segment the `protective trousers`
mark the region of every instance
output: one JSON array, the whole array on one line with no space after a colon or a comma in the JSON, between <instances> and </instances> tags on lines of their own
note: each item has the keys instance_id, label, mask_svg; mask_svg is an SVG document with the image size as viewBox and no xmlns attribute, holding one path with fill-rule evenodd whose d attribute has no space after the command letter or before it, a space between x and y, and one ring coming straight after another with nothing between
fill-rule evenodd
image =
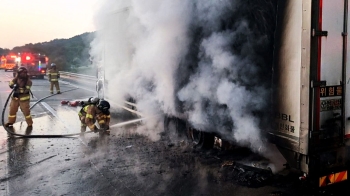
<instances>
[{"instance_id":1,"label":"protective trousers","mask_svg":"<svg viewBox=\"0 0 350 196\"><path fill-rule=\"evenodd\" d=\"M83 115L79 115L79 117L81 124L81 132L85 132L86 130L87 124L86 126L85 120L85 116Z\"/></svg>"},{"instance_id":2,"label":"protective trousers","mask_svg":"<svg viewBox=\"0 0 350 196\"><path fill-rule=\"evenodd\" d=\"M11 100L9 112L8 119L8 123L15 123L16 119L16 116L19 106L23 114L28 125L31 126L33 123L32 118L30 112L30 100L21 101L16 98L12 98Z\"/></svg>"},{"instance_id":3,"label":"protective trousers","mask_svg":"<svg viewBox=\"0 0 350 196\"><path fill-rule=\"evenodd\" d=\"M81 132L85 132L86 130L87 125L86 122L86 116L82 115L79 115L79 118L81 122ZM92 119L92 123L95 123L97 121L94 119Z\"/></svg>"},{"instance_id":4,"label":"protective trousers","mask_svg":"<svg viewBox=\"0 0 350 196\"><path fill-rule=\"evenodd\" d=\"M58 81L51 81L50 84L51 82L50 88L50 92L53 93L53 87L55 86L57 93L61 92L60 91L59 85Z\"/></svg>"}]
</instances>

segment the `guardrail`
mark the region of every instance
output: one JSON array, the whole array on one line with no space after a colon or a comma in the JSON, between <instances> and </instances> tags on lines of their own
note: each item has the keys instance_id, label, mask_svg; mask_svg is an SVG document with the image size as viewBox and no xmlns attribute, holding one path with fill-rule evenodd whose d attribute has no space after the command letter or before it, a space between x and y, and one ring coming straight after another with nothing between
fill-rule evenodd
<instances>
[{"instance_id":1,"label":"guardrail","mask_svg":"<svg viewBox=\"0 0 350 196\"><path fill-rule=\"evenodd\" d=\"M87 79L97 81L97 78L94 76L80 74L69 72L59 71L60 75L65 76L79 78L83 79Z\"/></svg>"},{"instance_id":2,"label":"guardrail","mask_svg":"<svg viewBox=\"0 0 350 196\"><path fill-rule=\"evenodd\" d=\"M69 72L59 71L60 75L68 77L72 77L81 79L94 80L92 81L97 82L97 78L94 76L80 74ZM116 104L123 108L140 116L144 116L141 113L136 110L136 104L128 101L124 101L124 104L126 104L126 106L123 106L119 104Z\"/></svg>"}]
</instances>

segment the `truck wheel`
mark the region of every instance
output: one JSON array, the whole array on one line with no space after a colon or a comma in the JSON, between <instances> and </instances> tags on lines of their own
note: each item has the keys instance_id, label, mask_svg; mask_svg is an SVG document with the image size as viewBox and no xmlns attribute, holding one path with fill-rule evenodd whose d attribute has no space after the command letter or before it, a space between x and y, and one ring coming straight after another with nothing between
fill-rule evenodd
<instances>
[{"instance_id":1,"label":"truck wheel","mask_svg":"<svg viewBox=\"0 0 350 196\"><path fill-rule=\"evenodd\" d=\"M169 133L174 133L178 136L176 137L185 137L187 136L186 132L186 123L182 120L178 118L174 117L167 117L167 115L164 119L164 130Z\"/></svg>"},{"instance_id":2,"label":"truck wheel","mask_svg":"<svg viewBox=\"0 0 350 196\"><path fill-rule=\"evenodd\" d=\"M193 144L198 145L200 143L202 136L203 132L195 129L191 127L188 127L187 130L188 132L187 133L189 140L193 142Z\"/></svg>"},{"instance_id":3,"label":"truck wheel","mask_svg":"<svg viewBox=\"0 0 350 196\"><path fill-rule=\"evenodd\" d=\"M214 147L215 135L215 134L208 132L197 130L187 125L187 134L190 141L197 147L204 149L210 149Z\"/></svg>"},{"instance_id":4,"label":"truck wheel","mask_svg":"<svg viewBox=\"0 0 350 196\"><path fill-rule=\"evenodd\" d=\"M213 148L214 144L215 135L213 133L203 132L202 132L200 140L198 146L204 149L209 149Z\"/></svg>"}]
</instances>

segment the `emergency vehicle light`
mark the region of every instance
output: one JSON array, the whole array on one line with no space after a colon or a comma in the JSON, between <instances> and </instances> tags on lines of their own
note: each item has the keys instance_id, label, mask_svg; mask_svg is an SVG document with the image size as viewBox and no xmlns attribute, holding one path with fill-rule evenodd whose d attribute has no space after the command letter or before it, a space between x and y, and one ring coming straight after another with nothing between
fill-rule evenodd
<instances>
[{"instance_id":1,"label":"emergency vehicle light","mask_svg":"<svg viewBox=\"0 0 350 196\"><path fill-rule=\"evenodd\" d=\"M30 56L26 56L26 60L30 60L31 59Z\"/></svg>"}]
</instances>

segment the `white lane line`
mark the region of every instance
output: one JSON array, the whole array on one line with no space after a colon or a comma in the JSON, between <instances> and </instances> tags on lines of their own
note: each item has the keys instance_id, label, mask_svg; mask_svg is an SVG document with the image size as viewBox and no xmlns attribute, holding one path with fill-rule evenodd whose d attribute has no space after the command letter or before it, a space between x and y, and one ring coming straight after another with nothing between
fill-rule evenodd
<instances>
[{"instance_id":1,"label":"white lane line","mask_svg":"<svg viewBox=\"0 0 350 196\"><path fill-rule=\"evenodd\" d=\"M5 187L0 190L0 191L5 193L6 196L10 195L9 192L9 178L8 161L9 157L8 156L9 150L8 145L8 141L5 140L7 139L3 139L1 142L1 146L0 163L1 161L0 168L1 168L0 175L1 173L0 178L5 180L7 181L3 183L6 185L4 185ZM5 130L3 132L2 130L1 137L3 138L7 138L7 134Z\"/></svg>"},{"instance_id":2,"label":"white lane line","mask_svg":"<svg viewBox=\"0 0 350 196\"><path fill-rule=\"evenodd\" d=\"M84 90L96 93L96 91L92 90L89 89L84 87L75 85L69 82L63 81L61 80L59 81L67 85L70 85L76 88L84 89Z\"/></svg>"},{"instance_id":3,"label":"white lane line","mask_svg":"<svg viewBox=\"0 0 350 196\"><path fill-rule=\"evenodd\" d=\"M73 132L72 128L75 127L73 126L67 122L66 122L61 118L60 118L55 110L45 102L40 102L40 104L44 107L55 117L62 123L65 128L71 132Z\"/></svg>"}]
</instances>

